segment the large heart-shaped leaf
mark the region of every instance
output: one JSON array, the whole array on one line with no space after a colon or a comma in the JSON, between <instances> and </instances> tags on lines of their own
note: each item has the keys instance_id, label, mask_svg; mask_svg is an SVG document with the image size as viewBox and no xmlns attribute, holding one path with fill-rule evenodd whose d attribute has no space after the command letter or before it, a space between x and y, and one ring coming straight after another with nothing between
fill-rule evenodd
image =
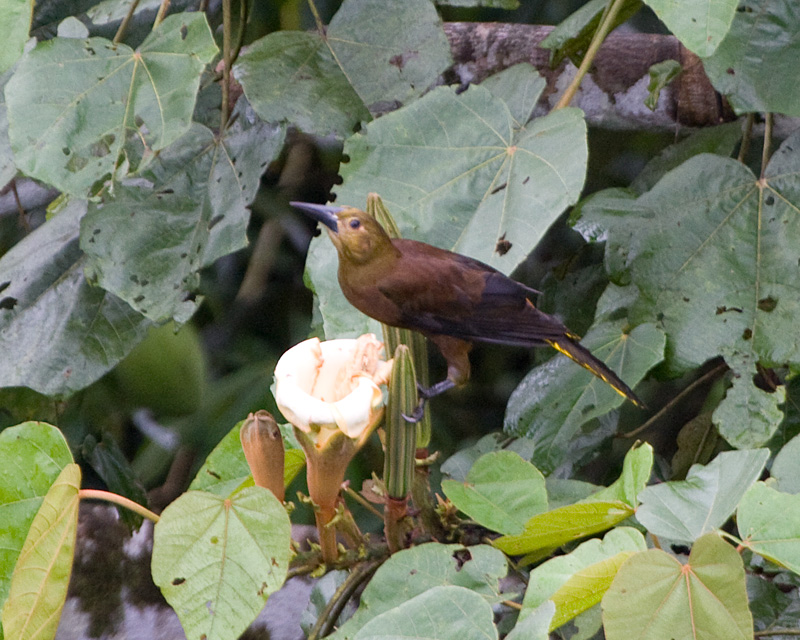
<instances>
[{"instance_id":1,"label":"large heart-shaped leaf","mask_svg":"<svg viewBox=\"0 0 800 640\"><path fill-rule=\"evenodd\" d=\"M236 640L262 609L268 597L283 584L288 568L290 545L290 523L284 507L268 490L253 486L227 497L196 491L187 492L167 507L155 528L152 561L153 579L177 614L188 637L205 637L209 640Z\"/></svg>"},{"instance_id":2,"label":"large heart-shaped leaf","mask_svg":"<svg viewBox=\"0 0 800 640\"><path fill-rule=\"evenodd\" d=\"M422 94L450 64L450 48L439 17L429 0L408 0L402 3L387 3L380 0L345 0L324 33L277 32L262 38L243 53L233 71L255 109L268 122L288 121L304 131L323 135L334 134L342 138L351 134L360 122L372 119L370 115L390 110Z\"/></svg>"},{"instance_id":3,"label":"large heart-shaped leaf","mask_svg":"<svg viewBox=\"0 0 800 640\"><path fill-rule=\"evenodd\" d=\"M733 547L719 538L717 534L710 533L697 540L685 565L664 551L653 549L634 555L623 564L602 601L604 631L609 640L630 640L633 631L639 640L667 640L677 638L701 638L709 640L745 640L753 637L752 618L749 610L742 559Z\"/></svg>"},{"instance_id":4,"label":"large heart-shaped leaf","mask_svg":"<svg viewBox=\"0 0 800 640\"><path fill-rule=\"evenodd\" d=\"M101 204L91 204L81 224L81 248L89 255L88 273L105 289L119 296L144 315L158 323L171 318L183 323L193 314L198 303L194 295L199 280L198 271L220 257L245 246L250 204L259 185L260 176L282 147L285 130L258 121L251 126L242 126L243 113L240 118L223 136L218 136L202 125L194 124L188 132L162 153L142 175L152 181L153 186L117 187L113 198Z\"/></svg>"},{"instance_id":5,"label":"large heart-shaped leaf","mask_svg":"<svg viewBox=\"0 0 800 640\"><path fill-rule=\"evenodd\" d=\"M10 139L19 169L68 193L83 197L100 176L111 176L116 172L121 152L132 166L138 164L137 158L152 159L152 152L162 149L178 138L189 128L202 70L218 51L203 12L175 14L166 18L135 51L129 47L102 38L78 39L56 38L42 42L23 58L6 88Z\"/></svg>"},{"instance_id":6,"label":"large heart-shaped leaf","mask_svg":"<svg viewBox=\"0 0 800 640\"><path fill-rule=\"evenodd\" d=\"M653 534L680 541L689 542L723 525L733 512L745 492L758 478L769 456L769 449L722 452L707 466L693 465L684 481L672 481L647 487L638 495L642 503L636 513L637 519Z\"/></svg>"},{"instance_id":7,"label":"large heart-shaped leaf","mask_svg":"<svg viewBox=\"0 0 800 640\"><path fill-rule=\"evenodd\" d=\"M26 386L46 394L69 394L85 387L115 366L145 335L151 323L122 300L87 281L83 271L86 260L78 245L79 224L87 203L73 200L66 208L26 237L0 258L0 353L0 386Z\"/></svg>"}]
</instances>

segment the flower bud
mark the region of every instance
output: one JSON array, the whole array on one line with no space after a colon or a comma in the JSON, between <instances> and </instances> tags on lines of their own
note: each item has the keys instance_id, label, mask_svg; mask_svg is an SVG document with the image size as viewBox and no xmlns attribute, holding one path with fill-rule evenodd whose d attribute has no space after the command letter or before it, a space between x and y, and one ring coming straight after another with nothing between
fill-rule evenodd
<instances>
[{"instance_id":1,"label":"flower bud","mask_svg":"<svg viewBox=\"0 0 800 640\"><path fill-rule=\"evenodd\" d=\"M283 503L285 495L284 480L284 447L283 440L279 427L271 414L264 410L260 410L255 413L250 413L240 429L240 439L242 447L256 485L268 489Z\"/></svg>"}]
</instances>

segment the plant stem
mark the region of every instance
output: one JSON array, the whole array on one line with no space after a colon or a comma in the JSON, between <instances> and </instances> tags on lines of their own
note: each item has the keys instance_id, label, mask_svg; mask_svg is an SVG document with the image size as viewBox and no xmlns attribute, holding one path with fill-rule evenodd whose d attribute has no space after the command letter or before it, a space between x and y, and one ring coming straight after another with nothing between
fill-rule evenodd
<instances>
[{"instance_id":1,"label":"plant stem","mask_svg":"<svg viewBox=\"0 0 800 640\"><path fill-rule=\"evenodd\" d=\"M599 26L593 37L576 75L554 108L556 110L569 106L575 95L576 94L581 82L591 66L601 45L610 31L615 20L625 1L626 0L611 0L612 4L605 10Z\"/></svg>"},{"instance_id":2,"label":"plant stem","mask_svg":"<svg viewBox=\"0 0 800 640\"><path fill-rule=\"evenodd\" d=\"M116 45L122 40L129 24L139 3L139 0L133 0L125 17L121 23L112 41Z\"/></svg>"},{"instance_id":3,"label":"plant stem","mask_svg":"<svg viewBox=\"0 0 800 640\"><path fill-rule=\"evenodd\" d=\"M665 405L660 410L644 423L632 431L622 434L618 437L631 438L636 436L651 426L657 421L675 405L698 386L715 377L723 373L729 368L724 362L719 365L690 384Z\"/></svg>"},{"instance_id":4,"label":"plant stem","mask_svg":"<svg viewBox=\"0 0 800 640\"><path fill-rule=\"evenodd\" d=\"M750 113L747 117L739 152L737 158L740 163L744 163L745 158L749 148L752 137L752 131L754 120L754 113Z\"/></svg>"},{"instance_id":5,"label":"plant stem","mask_svg":"<svg viewBox=\"0 0 800 640\"><path fill-rule=\"evenodd\" d=\"M154 30L163 20L169 8L170 0L162 0L157 14L153 26Z\"/></svg>"},{"instance_id":6,"label":"plant stem","mask_svg":"<svg viewBox=\"0 0 800 640\"><path fill-rule=\"evenodd\" d=\"M383 520L383 514L379 511L367 500L349 486L344 489L345 494L349 496L368 511L380 519Z\"/></svg>"},{"instance_id":7,"label":"plant stem","mask_svg":"<svg viewBox=\"0 0 800 640\"><path fill-rule=\"evenodd\" d=\"M145 507L129 499L114 493L100 490L86 489L79 490L79 499L97 499L116 504L136 513L156 523L160 520L159 516Z\"/></svg>"},{"instance_id":8,"label":"plant stem","mask_svg":"<svg viewBox=\"0 0 800 640\"><path fill-rule=\"evenodd\" d=\"M231 0L222 0L223 18L223 68L221 109L220 124L219 130L221 136L224 131L228 121L229 113L230 70L231 46Z\"/></svg>"},{"instance_id":9,"label":"plant stem","mask_svg":"<svg viewBox=\"0 0 800 640\"><path fill-rule=\"evenodd\" d=\"M314 0L308 0L309 7L311 11L315 21L317 28L321 35L325 35L325 26L314 2Z\"/></svg>"},{"instance_id":10,"label":"plant stem","mask_svg":"<svg viewBox=\"0 0 800 640\"><path fill-rule=\"evenodd\" d=\"M361 564L356 567L335 592L320 615L308 636L308 640L317 640L329 634L336 622L344 607L361 584L368 580L381 564L383 560L372 560Z\"/></svg>"},{"instance_id":11,"label":"plant stem","mask_svg":"<svg viewBox=\"0 0 800 640\"><path fill-rule=\"evenodd\" d=\"M768 112L766 115L765 122L764 141L762 151L761 168L760 179L764 179L766 169L769 162L771 151L771 141L773 126L773 114Z\"/></svg>"}]
</instances>

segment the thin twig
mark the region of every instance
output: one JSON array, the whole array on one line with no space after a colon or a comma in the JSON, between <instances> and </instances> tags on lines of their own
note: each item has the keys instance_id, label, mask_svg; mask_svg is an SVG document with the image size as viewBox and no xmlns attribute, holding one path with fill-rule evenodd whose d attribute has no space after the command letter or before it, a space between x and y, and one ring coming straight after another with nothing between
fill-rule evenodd
<instances>
[{"instance_id":1,"label":"thin twig","mask_svg":"<svg viewBox=\"0 0 800 640\"><path fill-rule=\"evenodd\" d=\"M766 115L765 122L764 141L762 150L761 169L760 178L764 180L765 172L770 158L771 148L771 141L773 126L773 114L768 112Z\"/></svg>"},{"instance_id":2,"label":"thin twig","mask_svg":"<svg viewBox=\"0 0 800 640\"><path fill-rule=\"evenodd\" d=\"M800 636L800 629L772 629L768 630L754 631L753 635L756 637L763 637L775 635L779 635Z\"/></svg>"},{"instance_id":3,"label":"thin twig","mask_svg":"<svg viewBox=\"0 0 800 640\"><path fill-rule=\"evenodd\" d=\"M10 182L10 186L18 211L20 224L26 233L30 233L32 229L27 218L26 212L21 202L16 185L16 179L14 179Z\"/></svg>"},{"instance_id":4,"label":"thin twig","mask_svg":"<svg viewBox=\"0 0 800 640\"><path fill-rule=\"evenodd\" d=\"M240 14L239 27L235 46L234 46L232 55L230 57L230 66L231 68L236 61L240 53L244 41L247 19L248 21L248 4L247 0L240 0Z\"/></svg>"},{"instance_id":5,"label":"thin twig","mask_svg":"<svg viewBox=\"0 0 800 640\"><path fill-rule=\"evenodd\" d=\"M569 105L577 92L582 80L590 68L600 47L608 34L615 19L625 2L625 0L611 0L612 4L606 8L597 30L594 35L575 77L559 100L555 107L556 110L569 106Z\"/></svg>"},{"instance_id":6,"label":"thin twig","mask_svg":"<svg viewBox=\"0 0 800 640\"><path fill-rule=\"evenodd\" d=\"M220 126L219 125L220 136L224 131L228 121L229 111L230 70L231 40L231 0L222 0L223 18L223 69Z\"/></svg>"},{"instance_id":7,"label":"thin twig","mask_svg":"<svg viewBox=\"0 0 800 640\"><path fill-rule=\"evenodd\" d=\"M133 0L125 17L121 23L112 41L116 46L123 38L130 22L139 3L139 0Z\"/></svg>"},{"instance_id":8,"label":"thin twig","mask_svg":"<svg viewBox=\"0 0 800 640\"><path fill-rule=\"evenodd\" d=\"M737 159L740 163L744 163L746 155L749 150L750 143L752 138L752 131L755 113L749 113L746 119L745 130L744 130L739 152Z\"/></svg>"},{"instance_id":9,"label":"thin twig","mask_svg":"<svg viewBox=\"0 0 800 640\"><path fill-rule=\"evenodd\" d=\"M381 564L381 561L373 560L361 564L355 568L333 595L320 615L308 636L308 640L315 640L324 637L330 633L344 607L361 584L369 579Z\"/></svg>"},{"instance_id":10,"label":"thin twig","mask_svg":"<svg viewBox=\"0 0 800 640\"><path fill-rule=\"evenodd\" d=\"M78 494L79 499L97 499L116 504L126 508L135 513L156 523L159 521L159 516L145 507L125 497L107 491L88 489L81 489Z\"/></svg>"},{"instance_id":11,"label":"thin twig","mask_svg":"<svg viewBox=\"0 0 800 640\"><path fill-rule=\"evenodd\" d=\"M308 0L308 3L316 24L318 30L321 35L325 35L325 26L314 2L314 0Z\"/></svg>"},{"instance_id":12,"label":"thin twig","mask_svg":"<svg viewBox=\"0 0 800 640\"><path fill-rule=\"evenodd\" d=\"M383 521L383 514L379 511L368 501L350 487L348 486L344 488L344 493L350 497L371 513Z\"/></svg>"},{"instance_id":13,"label":"thin twig","mask_svg":"<svg viewBox=\"0 0 800 640\"><path fill-rule=\"evenodd\" d=\"M669 410L697 387L727 370L727 365L724 363L719 365L690 384L665 405L655 414L643 424L635 429L627 433L618 435L619 437L626 438L631 438L636 436L651 426L655 422L662 418Z\"/></svg>"},{"instance_id":14,"label":"thin twig","mask_svg":"<svg viewBox=\"0 0 800 640\"><path fill-rule=\"evenodd\" d=\"M153 30L157 27L165 17L170 5L170 0L162 0L157 14L153 26Z\"/></svg>"}]
</instances>

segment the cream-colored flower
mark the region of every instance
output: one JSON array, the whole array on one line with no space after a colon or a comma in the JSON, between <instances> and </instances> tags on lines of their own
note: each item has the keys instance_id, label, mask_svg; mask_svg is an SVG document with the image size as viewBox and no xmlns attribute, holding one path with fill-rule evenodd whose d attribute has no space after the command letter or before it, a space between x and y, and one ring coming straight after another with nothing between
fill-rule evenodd
<instances>
[{"instance_id":1,"label":"cream-colored flower","mask_svg":"<svg viewBox=\"0 0 800 640\"><path fill-rule=\"evenodd\" d=\"M391 371L391 363L381 359L382 343L372 334L365 334L356 339L340 339L321 342L316 337L297 344L282 355L275 369L275 399L282 413L294 426L313 437L321 447L335 431L340 431L352 439L364 440L381 419L385 404L385 397L380 385L387 384Z\"/></svg>"}]
</instances>

